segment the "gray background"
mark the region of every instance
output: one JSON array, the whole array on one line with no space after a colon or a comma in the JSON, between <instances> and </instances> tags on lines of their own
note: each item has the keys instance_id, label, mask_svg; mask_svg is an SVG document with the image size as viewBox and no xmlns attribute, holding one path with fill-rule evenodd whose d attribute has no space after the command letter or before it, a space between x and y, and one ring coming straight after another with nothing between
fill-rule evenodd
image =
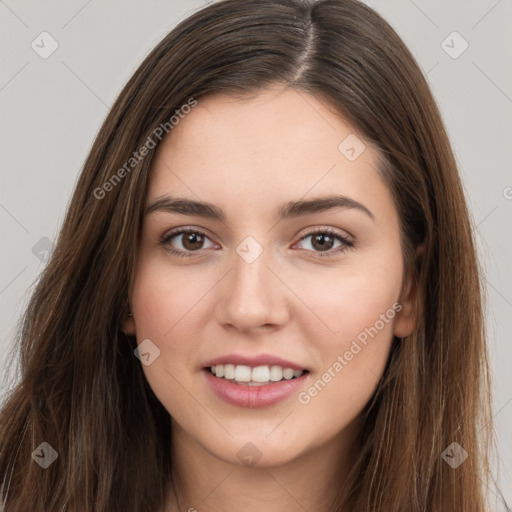
<instances>
[{"instance_id":1,"label":"gray background","mask_svg":"<svg viewBox=\"0 0 512 512\"><path fill-rule=\"evenodd\" d=\"M0 73L0 227L2 236L0 278L0 364L3 376L14 371L6 363L17 321L63 219L74 184L94 137L116 96L142 59L175 24L207 3L199 0L135 1L66 0L41 2L35 1L0 0L0 43L2 62ZM488 293L487 317L494 386L494 411L498 441L501 487L508 502L512 502L512 438L508 426L512 424L512 379L509 367L512 357L512 277L511 266L512 246L510 225L512 220L511 126L512 92L510 31L512 16L512 0L433 1L421 0L371 0L366 2L383 15L401 35L426 73L443 115L460 167L474 221L476 235ZM45 60L30 47L33 40L44 52L51 48L49 39L37 37L45 30L58 42L58 49ZM465 52L453 59L465 46L464 39L469 46ZM454 30L462 36L449 36Z\"/></svg>"}]
</instances>

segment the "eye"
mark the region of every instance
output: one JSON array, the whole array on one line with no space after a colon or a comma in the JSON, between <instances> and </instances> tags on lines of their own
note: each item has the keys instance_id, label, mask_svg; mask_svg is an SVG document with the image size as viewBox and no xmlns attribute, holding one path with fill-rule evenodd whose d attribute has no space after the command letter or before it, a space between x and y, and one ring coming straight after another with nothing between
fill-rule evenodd
<instances>
[{"instance_id":1,"label":"eye","mask_svg":"<svg viewBox=\"0 0 512 512\"><path fill-rule=\"evenodd\" d=\"M200 253L204 249L219 246L211 241L207 235L198 229L190 228L181 228L164 235L159 242L167 251L174 255L182 257L188 257L193 256L193 253ZM344 236L329 228L322 228L314 231L301 238L299 243L312 239L302 248L315 252L318 257L330 257L340 254L355 245ZM210 244L205 246L205 242Z\"/></svg>"},{"instance_id":2,"label":"eye","mask_svg":"<svg viewBox=\"0 0 512 512\"><path fill-rule=\"evenodd\" d=\"M354 244L344 236L329 228L323 228L316 230L301 238L301 242L311 239L303 248L316 252L319 257L330 257L341 253L354 246ZM339 245L335 245L337 241Z\"/></svg>"},{"instance_id":3,"label":"eye","mask_svg":"<svg viewBox=\"0 0 512 512\"><path fill-rule=\"evenodd\" d=\"M186 257L193 255L188 253L199 252L203 249L216 246L208 237L207 235L197 229L189 228L181 228L181 229L165 234L160 241L160 244L168 251L175 255ZM206 241L210 242L209 247L204 245Z\"/></svg>"}]
</instances>

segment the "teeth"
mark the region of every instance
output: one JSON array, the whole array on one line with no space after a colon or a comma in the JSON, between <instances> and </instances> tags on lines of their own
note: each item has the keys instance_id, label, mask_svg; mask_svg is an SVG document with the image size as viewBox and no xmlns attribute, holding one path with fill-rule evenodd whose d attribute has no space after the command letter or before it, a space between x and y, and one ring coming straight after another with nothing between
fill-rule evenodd
<instances>
[{"instance_id":1,"label":"teeth","mask_svg":"<svg viewBox=\"0 0 512 512\"><path fill-rule=\"evenodd\" d=\"M251 380L251 368L248 366L241 365L237 365L235 368L235 374L234 379L239 382L250 382Z\"/></svg>"},{"instance_id":2,"label":"teeth","mask_svg":"<svg viewBox=\"0 0 512 512\"><path fill-rule=\"evenodd\" d=\"M251 381L260 383L267 382L270 380L270 371L268 366L259 366L252 369Z\"/></svg>"},{"instance_id":3,"label":"teeth","mask_svg":"<svg viewBox=\"0 0 512 512\"><path fill-rule=\"evenodd\" d=\"M288 380L292 379L294 375L294 370L289 368L285 368L284 370L283 368L283 377Z\"/></svg>"},{"instance_id":4,"label":"teeth","mask_svg":"<svg viewBox=\"0 0 512 512\"><path fill-rule=\"evenodd\" d=\"M295 370L291 368L284 368L280 366L262 366L252 367L245 365L239 365L228 364L224 365L215 365L210 368L211 373L217 377L224 378L228 380L233 380L238 383L243 383L252 386L256 386L268 383L300 377L305 372L302 370Z\"/></svg>"},{"instance_id":5,"label":"teeth","mask_svg":"<svg viewBox=\"0 0 512 512\"><path fill-rule=\"evenodd\" d=\"M272 366L270 369L270 380L273 381L280 381L283 377L283 371L282 367L278 366Z\"/></svg>"},{"instance_id":6,"label":"teeth","mask_svg":"<svg viewBox=\"0 0 512 512\"><path fill-rule=\"evenodd\" d=\"M234 379L235 377L235 365L231 364L228 364L224 365L224 377L227 379Z\"/></svg>"}]
</instances>

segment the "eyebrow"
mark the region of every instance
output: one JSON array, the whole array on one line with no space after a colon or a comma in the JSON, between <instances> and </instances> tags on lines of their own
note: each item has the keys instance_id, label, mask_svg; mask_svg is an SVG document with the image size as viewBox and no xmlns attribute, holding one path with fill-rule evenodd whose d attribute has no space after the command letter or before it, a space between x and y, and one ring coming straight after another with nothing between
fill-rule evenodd
<instances>
[{"instance_id":1,"label":"eyebrow","mask_svg":"<svg viewBox=\"0 0 512 512\"><path fill-rule=\"evenodd\" d=\"M330 196L314 198L309 200L290 201L286 203L278 209L275 216L276 220L281 220L303 216L310 214L323 212L329 210L338 208L345 209L354 209L364 213L374 221L375 217L369 209L358 201L342 195L330 195ZM211 203L192 200L184 198L175 198L165 195L157 198L147 207L146 214L162 211L169 213L175 213L185 215L192 215L215 220L222 222L226 221L226 215L219 207Z\"/></svg>"}]
</instances>

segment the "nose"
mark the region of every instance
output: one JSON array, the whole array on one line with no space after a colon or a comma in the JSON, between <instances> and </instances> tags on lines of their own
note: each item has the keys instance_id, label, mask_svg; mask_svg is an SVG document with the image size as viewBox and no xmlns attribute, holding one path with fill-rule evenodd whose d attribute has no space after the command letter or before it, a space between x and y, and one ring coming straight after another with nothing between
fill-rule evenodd
<instances>
[{"instance_id":1,"label":"nose","mask_svg":"<svg viewBox=\"0 0 512 512\"><path fill-rule=\"evenodd\" d=\"M283 327L289 321L289 300L291 293L284 283L277 277L278 273L271 268L265 252L250 264L237 254L232 269L223 281L222 287L218 290L219 294L216 309L216 319L222 326L247 333L264 329Z\"/></svg>"}]
</instances>

